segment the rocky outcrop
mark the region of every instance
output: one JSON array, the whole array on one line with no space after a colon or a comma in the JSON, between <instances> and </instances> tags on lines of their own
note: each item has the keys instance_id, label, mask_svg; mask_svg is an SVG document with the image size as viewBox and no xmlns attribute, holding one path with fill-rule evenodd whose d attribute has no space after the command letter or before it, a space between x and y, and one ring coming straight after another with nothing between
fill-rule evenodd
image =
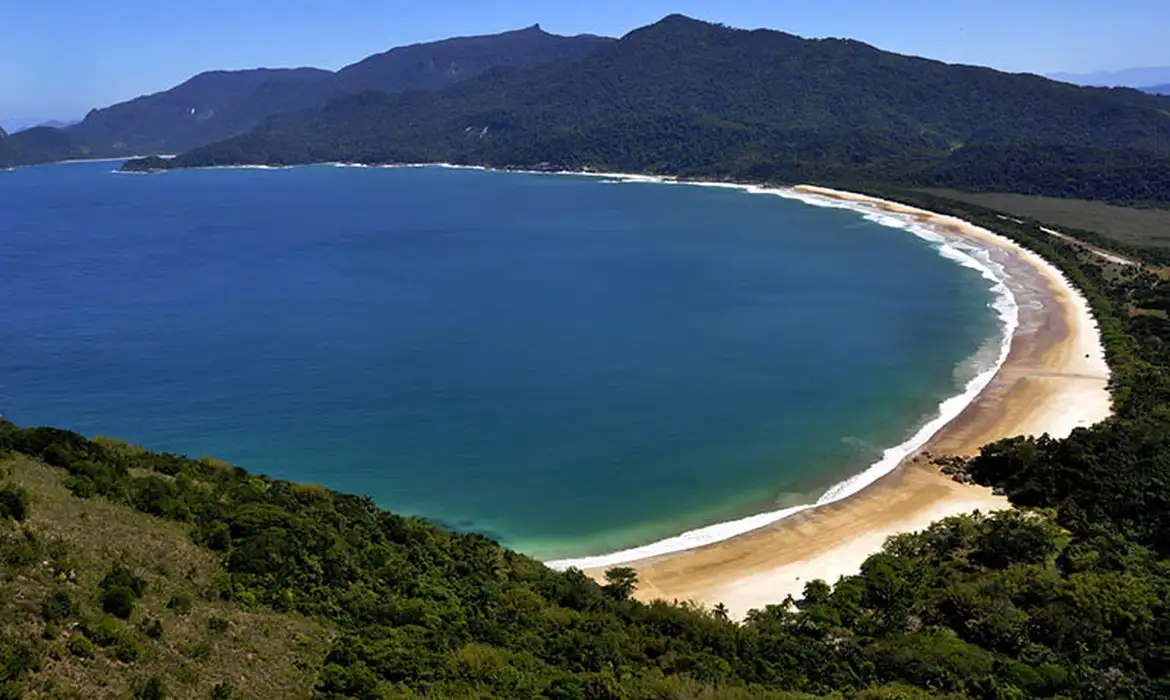
<instances>
[{"instance_id":1,"label":"rocky outcrop","mask_svg":"<svg viewBox=\"0 0 1170 700\"><path fill-rule=\"evenodd\" d=\"M939 456L926 454L932 464L939 468L940 472L945 475L950 476L954 481L964 484L975 484L976 482L969 472L968 465L969 467L970 458L958 456Z\"/></svg>"}]
</instances>

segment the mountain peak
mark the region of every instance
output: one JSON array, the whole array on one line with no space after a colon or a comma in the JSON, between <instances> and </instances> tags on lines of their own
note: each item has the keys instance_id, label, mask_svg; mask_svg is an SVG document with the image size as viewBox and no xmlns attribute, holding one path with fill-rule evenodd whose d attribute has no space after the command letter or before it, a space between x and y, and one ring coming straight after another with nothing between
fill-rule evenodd
<instances>
[{"instance_id":1,"label":"mountain peak","mask_svg":"<svg viewBox=\"0 0 1170 700\"><path fill-rule=\"evenodd\" d=\"M660 20L652 26L662 25L666 26L675 25L696 25L713 26L709 23L680 13L671 13Z\"/></svg>"},{"instance_id":2,"label":"mountain peak","mask_svg":"<svg viewBox=\"0 0 1170 700\"><path fill-rule=\"evenodd\" d=\"M697 37L730 32L733 30L725 25L708 22L678 13L672 13L650 25L632 31L625 36L653 36L668 35L672 37Z\"/></svg>"}]
</instances>

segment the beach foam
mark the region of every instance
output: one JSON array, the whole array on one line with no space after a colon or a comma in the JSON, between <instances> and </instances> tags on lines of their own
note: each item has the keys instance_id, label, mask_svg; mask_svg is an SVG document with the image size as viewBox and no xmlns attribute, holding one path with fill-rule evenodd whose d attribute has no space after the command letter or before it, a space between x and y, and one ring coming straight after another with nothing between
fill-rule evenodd
<instances>
[{"instance_id":1,"label":"beach foam","mask_svg":"<svg viewBox=\"0 0 1170 700\"><path fill-rule=\"evenodd\" d=\"M865 219L881 225L906 231L931 244L942 257L979 272L988 281L995 298L991 305L997 314L1001 330L999 349L993 363L979 369L959 394L942 401L932 419L919 428L909 439L884 451L881 458L861 472L829 488L815 503L790 507L695 529L676 536L641 546L601 555L555 560L545 563L553 569L581 568L586 569L606 567L705 546L767 526L801 512L842 500L861 491L895 469L902 461L922 448L934 435L962 412L987 387L1007 358L1019 321L1019 305L1006 282L1006 270L992 259L989 251L959 238L941 233L934 226L916 221L913 215L885 211L867 203L845 201L792 189L777 189L729 183L694 183L610 173L564 173L600 177L612 182L646 182L739 189L754 194L768 194L796 200L815 206L844 209L861 213ZM987 231L988 237L1002 238Z\"/></svg>"}]
</instances>

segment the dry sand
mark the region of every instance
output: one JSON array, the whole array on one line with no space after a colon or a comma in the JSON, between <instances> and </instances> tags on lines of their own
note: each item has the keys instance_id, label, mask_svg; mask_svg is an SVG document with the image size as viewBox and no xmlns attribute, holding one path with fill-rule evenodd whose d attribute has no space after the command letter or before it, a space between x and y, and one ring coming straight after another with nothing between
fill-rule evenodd
<instances>
[{"instance_id":1,"label":"dry sand","mask_svg":"<svg viewBox=\"0 0 1170 700\"><path fill-rule=\"evenodd\" d=\"M694 600L710 607L723 602L735 617L742 617L748 610L783 601L789 595L799 597L806 582L819 578L832 583L842 576L857 573L866 558L880 549L888 536L923 529L936 520L952 515L1010 507L1005 499L982 487L957 484L924 459L912 457L874 484L849 498L794 515L771 525L714 544L630 563L639 573L638 599ZM1097 328L1086 301L1053 265L1008 240L960 220L856 194L812 187L799 187L800 192L867 204L891 213L910 216L944 234L979 241L1009 273L1008 285L1020 306L1020 322L1007 358L987 388L955 419L935 435L923 449L936 454L975 454L984 443L1010 436L1048 434L1061 438L1077 427L1094 424L1110 415L1109 374ZM600 569L589 573L600 578Z\"/></svg>"}]
</instances>

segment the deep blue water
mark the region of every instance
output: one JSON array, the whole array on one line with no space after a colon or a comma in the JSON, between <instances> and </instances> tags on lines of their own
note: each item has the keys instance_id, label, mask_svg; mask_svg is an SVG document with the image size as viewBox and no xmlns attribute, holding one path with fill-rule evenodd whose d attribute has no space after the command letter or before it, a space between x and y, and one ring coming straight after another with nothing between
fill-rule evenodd
<instances>
[{"instance_id":1,"label":"deep blue water","mask_svg":"<svg viewBox=\"0 0 1170 700\"><path fill-rule=\"evenodd\" d=\"M701 525L810 500L909 436L957 386L956 368L997 331L986 282L907 233L863 221L857 214L726 189L604 182L594 179L440 169L309 168L178 172L155 176L118 175L107 162L28 168L0 175L0 412L18 424L49 424L195 456L213 455L262 473L369 495L385 507L488 533L539 557L590 554L637 545Z\"/></svg>"}]
</instances>

